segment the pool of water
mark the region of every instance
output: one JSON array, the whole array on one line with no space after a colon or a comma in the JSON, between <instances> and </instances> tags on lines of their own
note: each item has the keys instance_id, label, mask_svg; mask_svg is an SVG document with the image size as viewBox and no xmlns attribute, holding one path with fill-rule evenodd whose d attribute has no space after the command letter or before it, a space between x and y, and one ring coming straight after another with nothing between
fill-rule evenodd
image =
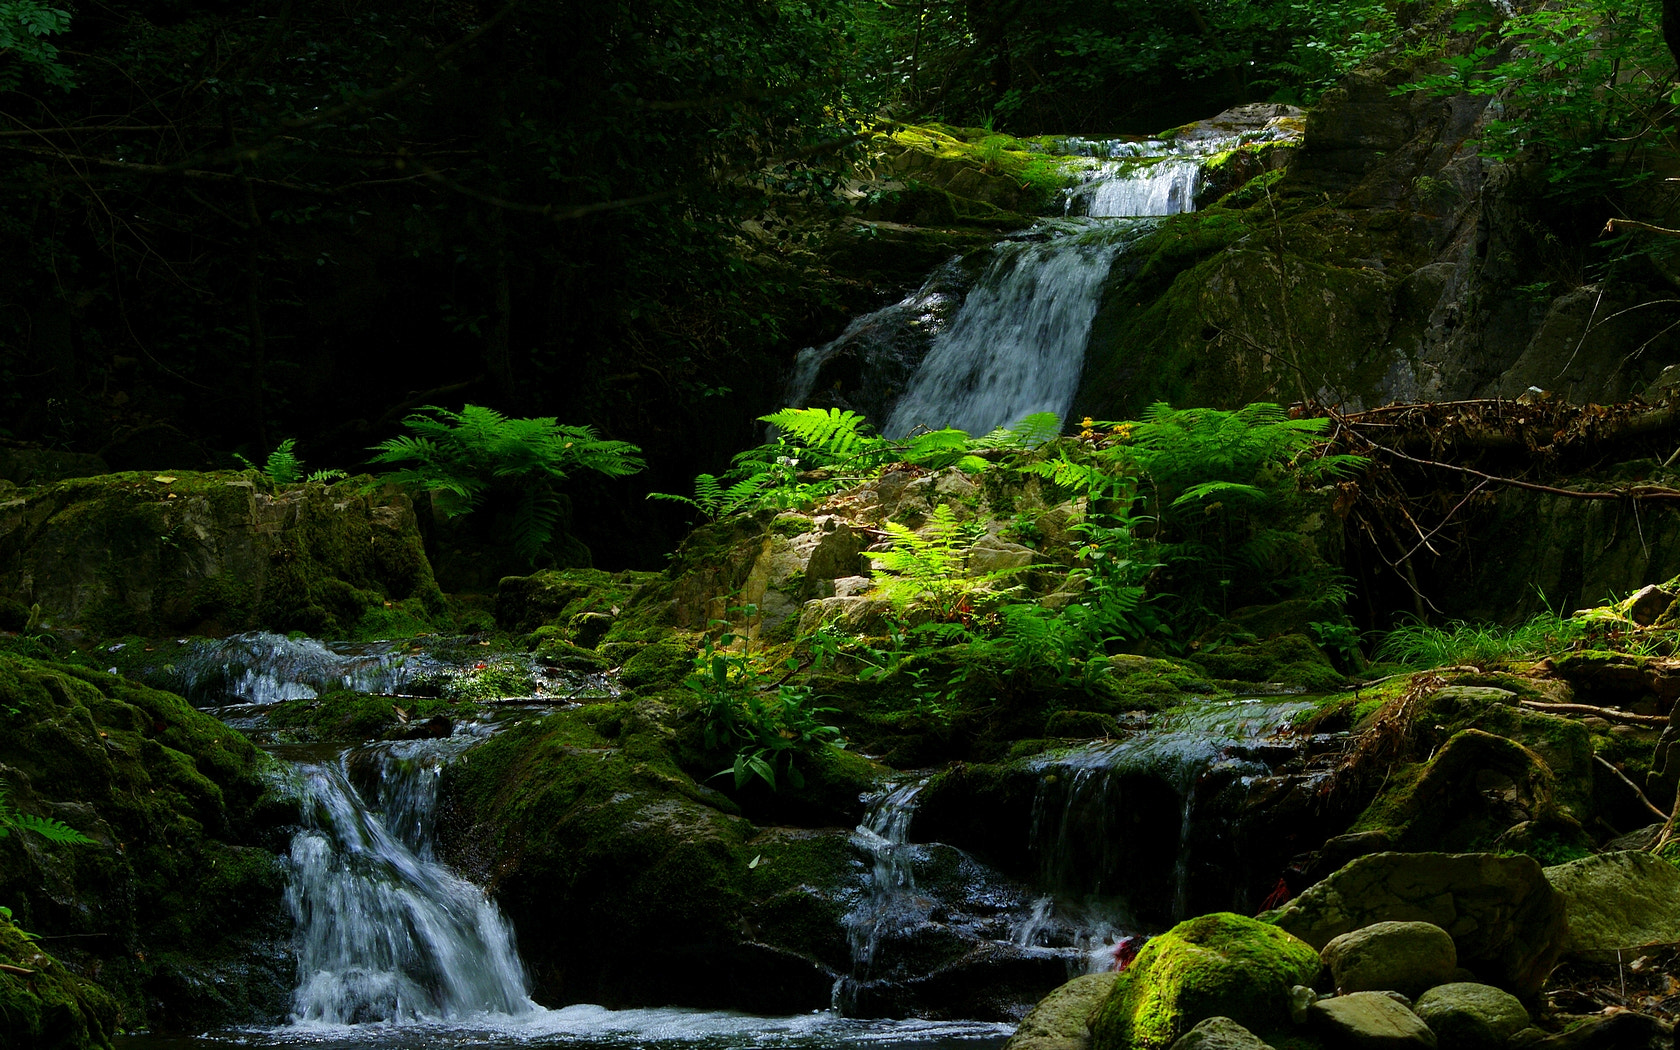
<instances>
[{"instance_id":1,"label":"pool of water","mask_svg":"<svg viewBox=\"0 0 1680 1050\"><path fill-rule=\"evenodd\" d=\"M130 1036L116 1039L118 1050L230 1050L234 1048L309 1048L317 1050L535 1050L564 1047L570 1050L749 1050L760 1048L803 1050L890 1047L894 1050L995 1050L1010 1036L1014 1026L987 1022L851 1019L827 1011L792 1017L770 1017L676 1009L608 1010L597 1006L580 1005L554 1010L539 1009L519 1016L492 1015L463 1020L400 1024L319 1025L309 1024L229 1030L188 1037Z\"/></svg>"}]
</instances>

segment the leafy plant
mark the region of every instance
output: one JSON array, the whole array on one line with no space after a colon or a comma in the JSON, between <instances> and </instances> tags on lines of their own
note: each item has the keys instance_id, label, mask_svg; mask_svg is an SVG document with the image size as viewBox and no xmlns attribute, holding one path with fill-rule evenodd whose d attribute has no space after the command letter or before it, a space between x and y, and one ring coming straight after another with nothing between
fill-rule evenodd
<instances>
[{"instance_id":1,"label":"leafy plant","mask_svg":"<svg viewBox=\"0 0 1680 1050\"><path fill-rule=\"evenodd\" d=\"M614 478L635 473L645 468L636 445L600 438L591 427L560 425L554 417L510 418L487 407L468 404L458 412L430 405L404 420L411 433L374 445L374 465L403 465L383 477L412 490L431 493L436 507L447 517L461 516L478 508L493 491L509 497L514 507L508 537L515 554L534 565L558 530L565 506L558 486L574 471L585 468Z\"/></svg>"},{"instance_id":2,"label":"leafy plant","mask_svg":"<svg viewBox=\"0 0 1680 1050\"><path fill-rule=\"evenodd\" d=\"M0 838L6 837L14 830L32 832L51 842L58 844L91 844L94 840L77 830L55 819L18 812L8 796L9 788L0 783Z\"/></svg>"},{"instance_id":3,"label":"leafy plant","mask_svg":"<svg viewBox=\"0 0 1680 1050\"><path fill-rule=\"evenodd\" d=\"M63 10L47 6L37 0L0 0L0 92L17 90L21 85L24 71L29 71L51 86L67 90L74 86L74 78L69 68L59 61L57 49L47 38L68 31L71 15Z\"/></svg>"},{"instance_id":4,"label":"leafy plant","mask_svg":"<svg viewBox=\"0 0 1680 1050\"><path fill-rule=\"evenodd\" d=\"M328 482L346 477L343 470L329 469L305 473L303 461L295 454L295 439L286 438L267 456L263 467L259 468L244 456L237 453L232 454L248 469L258 470L274 485L283 487L296 485L305 482Z\"/></svg>"},{"instance_id":5,"label":"leafy plant","mask_svg":"<svg viewBox=\"0 0 1680 1050\"><path fill-rule=\"evenodd\" d=\"M835 712L833 708L814 706L811 686L784 682L771 686L746 656L708 645L684 685L699 697L703 741L708 751L734 751L731 765L714 776L732 775L737 791L756 777L774 791L782 781L797 789L806 783L795 759L822 746L845 747L838 727L823 722L821 717Z\"/></svg>"}]
</instances>

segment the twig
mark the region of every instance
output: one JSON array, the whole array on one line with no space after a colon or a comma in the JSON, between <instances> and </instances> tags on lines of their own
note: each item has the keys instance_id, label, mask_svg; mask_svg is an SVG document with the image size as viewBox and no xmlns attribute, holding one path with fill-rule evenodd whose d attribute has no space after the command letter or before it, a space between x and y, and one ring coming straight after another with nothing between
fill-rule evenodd
<instances>
[{"instance_id":1,"label":"twig","mask_svg":"<svg viewBox=\"0 0 1680 1050\"><path fill-rule=\"evenodd\" d=\"M23 976L34 976L38 971L10 964L0 963L0 972L8 973Z\"/></svg>"}]
</instances>

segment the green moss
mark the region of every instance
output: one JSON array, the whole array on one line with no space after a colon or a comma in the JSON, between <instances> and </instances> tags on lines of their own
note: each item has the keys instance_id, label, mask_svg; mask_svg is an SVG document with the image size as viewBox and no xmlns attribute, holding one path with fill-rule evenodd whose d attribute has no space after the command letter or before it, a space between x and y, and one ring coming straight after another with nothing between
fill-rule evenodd
<instances>
[{"instance_id":1,"label":"green moss","mask_svg":"<svg viewBox=\"0 0 1680 1050\"><path fill-rule=\"evenodd\" d=\"M1200 1021L1213 1016L1226 1016L1262 1036L1289 1027L1289 990L1294 984L1312 985L1321 967L1316 949L1276 927L1234 914L1217 913L1186 921L1150 941L1123 973L1092 1022L1092 1050L1162 1050Z\"/></svg>"},{"instance_id":2,"label":"green moss","mask_svg":"<svg viewBox=\"0 0 1680 1050\"><path fill-rule=\"evenodd\" d=\"M653 692L679 684L693 669L697 651L694 647L675 640L657 642L643 646L623 664L619 679L625 687L641 692Z\"/></svg>"},{"instance_id":3,"label":"green moss","mask_svg":"<svg viewBox=\"0 0 1680 1050\"><path fill-rule=\"evenodd\" d=\"M1050 737L1108 738L1120 735L1120 726L1112 715L1098 712L1068 710L1053 713L1046 722L1044 732Z\"/></svg>"},{"instance_id":4,"label":"green moss","mask_svg":"<svg viewBox=\"0 0 1680 1050\"><path fill-rule=\"evenodd\" d=\"M118 1029L118 1005L102 988L71 973L60 962L24 937L9 921L0 918L0 961L26 973L0 972L0 1042L6 1046L39 1050L83 1050L90 1047L109 1048Z\"/></svg>"},{"instance_id":5,"label":"green moss","mask_svg":"<svg viewBox=\"0 0 1680 1050\"><path fill-rule=\"evenodd\" d=\"M361 741L376 739L441 714L454 718L468 717L479 710L475 705L464 705L444 698L375 696L342 689L317 698L286 701L269 710L269 720L276 726L301 731L301 739L323 741Z\"/></svg>"},{"instance_id":6,"label":"green moss","mask_svg":"<svg viewBox=\"0 0 1680 1050\"><path fill-rule=\"evenodd\" d=\"M1345 683L1345 677L1333 667L1321 649L1309 639L1299 634L1288 634L1250 644L1195 654L1188 659L1215 678L1252 683L1275 683L1301 687L1314 692L1333 691Z\"/></svg>"},{"instance_id":7,"label":"green moss","mask_svg":"<svg viewBox=\"0 0 1680 1050\"><path fill-rule=\"evenodd\" d=\"M269 793L265 773L273 764L237 732L171 695L89 668L0 655L0 759L10 796L21 811L54 816L95 839L93 846L41 845L16 834L0 839L0 897L24 927L55 937L66 962L97 979L120 1003L128 1027L164 1022L206 1027L277 1015L292 975L262 944L287 936L279 907L281 876L274 855L280 825L296 820L295 805L278 804ZM220 983L223 1008L195 997L193 982ZM200 976L176 982L170 977L190 964Z\"/></svg>"}]
</instances>

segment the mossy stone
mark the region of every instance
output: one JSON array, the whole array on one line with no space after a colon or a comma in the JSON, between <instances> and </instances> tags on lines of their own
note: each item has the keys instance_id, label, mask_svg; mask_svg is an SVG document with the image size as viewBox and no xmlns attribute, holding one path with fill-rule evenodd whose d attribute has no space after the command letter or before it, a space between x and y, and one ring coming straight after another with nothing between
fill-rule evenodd
<instances>
[{"instance_id":1,"label":"mossy stone","mask_svg":"<svg viewBox=\"0 0 1680 1050\"><path fill-rule=\"evenodd\" d=\"M1286 1027L1290 1021L1289 992L1296 985L1313 985L1321 968L1317 949L1274 926L1232 913L1216 913L1189 920L1152 939L1123 973L1092 1023L1092 1050L1163 1050L1201 1021L1212 1016L1226 1016L1258 1034Z\"/></svg>"},{"instance_id":2,"label":"mossy stone","mask_svg":"<svg viewBox=\"0 0 1680 1050\"><path fill-rule=\"evenodd\" d=\"M70 972L64 965L26 938L20 930L5 919L0 919L0 961L25 972L0 971L0 1045L36 1050L82 1050L112 1047L112 1036L118 1032L118 1004L101 987Z\"/></svg>"},{"instance_id":3,"label":"mossy stone","mask_svg":"<svg viewBox=\"0 0 1680 1050\"><path fill-rule=\"evenodd\" d=\"M644 693L652 692L678 684L694 669L695 648L675 640L669 640L646 645L624 662L619 679L627 688Z\"/></svg>"}]
</instances>

